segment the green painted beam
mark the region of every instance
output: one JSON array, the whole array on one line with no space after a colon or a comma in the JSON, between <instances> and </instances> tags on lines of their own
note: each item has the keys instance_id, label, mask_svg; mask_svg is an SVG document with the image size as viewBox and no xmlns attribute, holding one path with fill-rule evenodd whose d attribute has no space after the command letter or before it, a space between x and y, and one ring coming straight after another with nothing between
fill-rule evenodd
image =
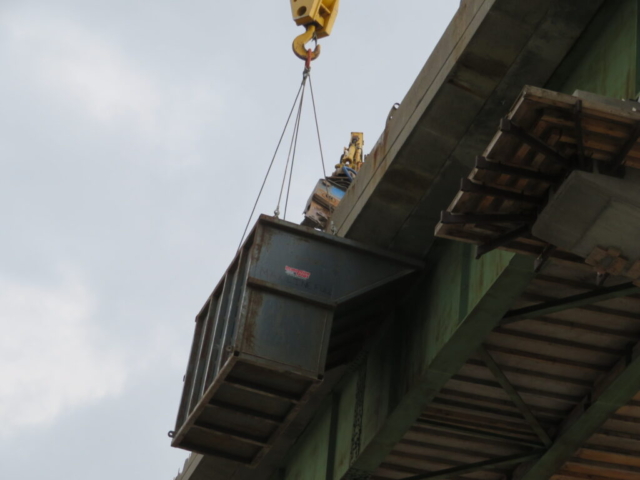
<instances>
[{"instance_id":1,"label":"green painted beam","mask_svg":"<svg viewBox=\"0 0 640 480\"><path fill-rule=\"evenodd\" d=\"M315 433L310 436L303 436L302 440L292 448L290 460L281 473L282 477L275 477L279 480L304 480L308 479L325 480L332 477L327 471L328 467L328 459L332 456L331 448L330 435L335 423L333 408L333 400L329 396L320 408L318 414L308 428Z\"/></svg>"},{"instance_id":2,"label":"green painted beam","mask_svg":"<svg viewBox=\"0 0 640 480\"><path fill-rule=\"evenodd\" d=\"M602 288L581 294L561 299L554 300L547 302L509 311L505 315L500 325L508 324L527 319L532 319L574 308L578 308L584 306L608 300L640 293L640 288L631 283L626 283L612 287Z\"/></svg>"},{"instance_id":3,"label":"green painted beam","mask_svg":"<svg viewBox=\"0 0 640 480\"><path fill-rule=\"evenodd\" d=\"M635 98L638 86L637 64L638 54L638 9L637 0L607 0L597 14L548 82L546 88L570 94L577 89L618 99Z\"/></svg>"},{"instance_id":4,"label":"green painted beam","mask_svg":"<svg viewBox=\"0 0 640 480\"><path fill-rule=\"evenodd\" d=\"M440 471L428 473L412 476L402 480L445 480L455 475L460 475L497 468L501 467L505 467L537 459L542 454L541 450L524 455L520 454L496 458L477 463L459 466Z\"/></svg>"},{"instance_id":5,"label":"green painted beam","mask_svg":"<svg viewBox=\"0 0 640 480\"><path fill-rule=\"evenodd\" d=\"M632 350L613 367L609 374L600 381L593 390L574 410L567 418L556 439L554 444L540 459L524 472L519 472L513 479L522 480L538 480L550 478L565 462L569 460L582 445L620 408L626 405L640 391L640 344L637 344Z\"/></svg>"},{"instance_id":6,"label":"green painted beam","mask_svg":"<svg viewBox=\"0 0 640 480\"><path fill-rule=\"evenodd\" d=\"M340 399L338 394L334 393L331 397L331 406L330 408L331 412L329 436L328 455L327 459L326 480L334 480L334 469L329 467L335 465L336 451L336 444L339 416L339 401Z\"/></svg>"},{"instance_id":7,"label":"green painted beam","mask_svg":"<svg viewBox=\"0 0 640 480\"><path fill-rule=\"evenodd\" d=\"M635 86L634 84L635 89L634 93L636 94L636 99L638 94L640 94L640 75L637 73L640 68L640 34L639 36L640 28L640 0L635 0L635 9L636 17L635 21L636 25L635 40L635 63L634 68Z\"/></svg>"},{"instance_id":8,"label":"green painted beam","mask_svg":"<svg viewBox=\"0 0 640 480\"><path fill-rule=\"evenodd\" d=\"M420 415L424 408L462 367L468 358L479 348L486 337L498 324L508 309L526 288L534 276L532 257L526 257L500 251L495 251L475 261L468 245L448 244L443 251L435 250L430 258L436 259L429 277L414 293L403 315L407 322L393 324L400 345L387 351L388 356L395 360L389 365L389 359L383 359L379 365L372 365L367 379L384 377L384 368L390 369L388 383L375 385L374 379L369 386L369 397L378 399L364 411L376 416L370 420L366 417L361 451L351 466L351 474L373 473ZM381 405L380 389L392 390Z\"/></svg>"}]
</instances>

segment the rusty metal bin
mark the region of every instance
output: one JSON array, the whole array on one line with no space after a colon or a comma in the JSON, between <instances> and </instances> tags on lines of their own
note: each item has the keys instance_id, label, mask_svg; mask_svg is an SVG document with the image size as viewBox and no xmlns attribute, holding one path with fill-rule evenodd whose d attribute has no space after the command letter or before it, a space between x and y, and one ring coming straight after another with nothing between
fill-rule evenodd
<instances>
[{"instance_id":1,"label":"rusty metal bin","mask_svg":"<svg viewBox=\"0 0 640 480\"><path fill-rule=\"evenodd\" d=\"M183 393L172 442L173 446L253 466L257 465L283 429L291 422L323 377L332 323L335 316L358 308L359 302L371 296L379 297L380 290L419 270L420 262L334 236L262 215L247 240L196 318L195 334L184 383Z\"/></svg>"}]
</instances>

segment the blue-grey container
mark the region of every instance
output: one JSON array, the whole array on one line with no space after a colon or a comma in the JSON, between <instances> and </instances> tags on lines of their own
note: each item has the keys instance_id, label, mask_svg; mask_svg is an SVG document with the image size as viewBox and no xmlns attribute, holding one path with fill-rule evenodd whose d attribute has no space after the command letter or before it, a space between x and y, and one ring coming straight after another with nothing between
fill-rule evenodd
<instances>
[{"instance_id":1,"label":"blue-grey container","mask_svg":"<svg viewBox=\"0 0 640 480\"><path fill-rule=\"evenodd\" d=\"M255 467L323 379L333 323L336 318L349 315L381 299L380 293L421 268L420 262L341 238L262 215L252 232L196 318L195 334L187 369L175 431L171 432L173 446Z\"/></svg>"}]
</instances>

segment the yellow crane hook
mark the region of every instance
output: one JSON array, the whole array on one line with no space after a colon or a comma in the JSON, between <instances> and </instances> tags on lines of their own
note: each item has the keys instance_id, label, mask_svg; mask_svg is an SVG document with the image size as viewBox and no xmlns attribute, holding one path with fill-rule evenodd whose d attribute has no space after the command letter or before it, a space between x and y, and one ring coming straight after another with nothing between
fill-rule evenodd
<instances>
[{"instance_id":1,"label":"yellow crane hook","mask_svg":"<svg viewBox=\"0 0 640 480\"><path fill-rule=\"evenodd\" d=\"M305 45L312 40L320 39L330 35L333 26L338 13L339 3L340 0L290 0L292 15L296 25L305 27L306 31L294 39L293 44L293 51L297 57L308 62L317 58L320 54L320 46L316 45L315 49L309 53Z\"/></svg>"},{"instance_id":2,"label":"yellow crane hook","mask_svg":"<svg viewBox=\"0 0 640 480\"><path fill-rule=\"evenodd\" d=\"M292 46L294 54L299 58L306 61L309 60L314 60L318 58L321 52L321 48L320 45L316 44L315 49L309 54L306 48L306 44L311 41L316 37L316 27L313 23L306 26L306 31L294 39Z\"/></svg>"}]
</instances>

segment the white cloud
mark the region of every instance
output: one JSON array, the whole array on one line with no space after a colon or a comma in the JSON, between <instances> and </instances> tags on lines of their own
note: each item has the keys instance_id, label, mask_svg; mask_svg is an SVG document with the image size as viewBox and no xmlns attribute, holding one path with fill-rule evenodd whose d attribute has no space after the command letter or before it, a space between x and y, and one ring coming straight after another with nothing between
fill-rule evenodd
<instances>
[{"instance_id":1,"label":"white cloud","mask_svg":"<svg viewBox=\"0 0 640 480\"><path fill-rule=\"evenodd\" d=\"M121 129L134 134L147 145L160 148L182 164L198 161L198 153L190 150L192 144L208 130L221 117L222 95L212 90L210 81L190 79L181 83L165 81L145 71L137 59L128 54L121 46L69 19L28 11L15 10L0 12L0 26L7 37L7 47L16 64L45 95L75 109L88 119L106 128Z\"/></svg>"},{"instance_id":2,"label":"white cloud","mask_svg":"<svg viewBox=\"0 0 640 480\"><path fill-rule=\"evenodd\" d=\"M81 405L90 404L106 397L116 395L122 391L126 377L125 363L122 357L107 346L101 345L100 332L91 322L95 301L88 290L78 279L71 276L61 285L53 288L39 287L12 282L0 276L0 378L0 420L3 435L10 435L19 428L31 425L47 424L63 413Z\"/></svg>"}]
</instances>

